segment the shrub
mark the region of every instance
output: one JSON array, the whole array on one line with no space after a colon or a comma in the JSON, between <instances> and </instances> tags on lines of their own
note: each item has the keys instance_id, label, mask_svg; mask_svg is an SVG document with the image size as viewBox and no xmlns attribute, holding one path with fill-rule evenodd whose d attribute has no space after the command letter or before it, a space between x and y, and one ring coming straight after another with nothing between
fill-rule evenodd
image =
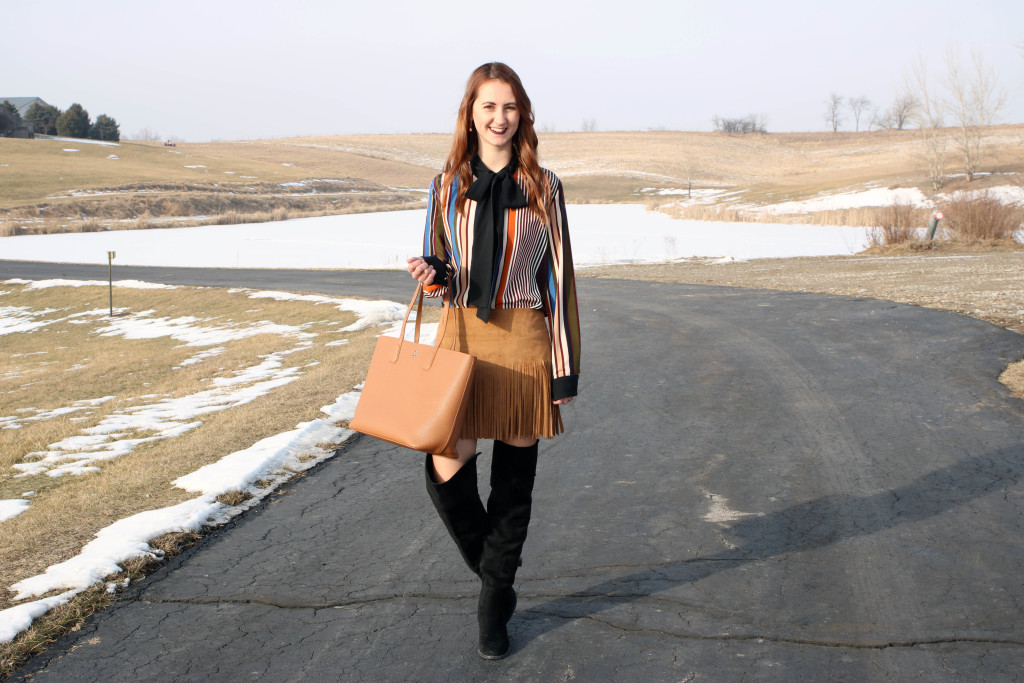
<instances>
[{"instance_id":1,"label":"shrub","mask_svg":"<svg viewBox=\"0 0 1024 683\"><path fill-rule=\"evenodd\" d=\"M889 206L876 209L874 225L869 236L871 246L886 246L905 243L919 240L920 236L918 220L918 210L908 203L895 203Z\"/></svg>"},{"instance_id":2,"label":"shrub","mask_svg":"<svg viewBox=\"0 0 1024 683\"><path fill-rule=\"evenodd\" d=\"M939 206L944 214L945 229L956 239L966 241L1012 239L1024 222L1024 207L1013 204L1005 204L985 189L979 192L957 192Z\"/></svg>"}]
</instances>

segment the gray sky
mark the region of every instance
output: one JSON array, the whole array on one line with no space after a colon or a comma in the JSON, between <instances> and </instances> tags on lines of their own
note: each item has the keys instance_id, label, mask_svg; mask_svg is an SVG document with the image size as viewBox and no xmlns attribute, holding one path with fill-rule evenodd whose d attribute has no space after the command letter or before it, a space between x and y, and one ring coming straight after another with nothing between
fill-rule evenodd
<instances>
[{"instance_id":1,"label":"gray sky","mask_svg":"<svg viewBox=\"0 0 1024 683\"><path fill-rule=\"evenodd\" d=\"M202 0L109 0L87 3L76 0L30 0L5 3L0 51L0 96L38 96L62 109L77 101L94 117L105 112L119 121L123 137L147 127L162 135L197 141L361 133L450 132L466 78L477 64L504 60L519 73L534 103L538 127L549 130L579 130L584 119L594 119L599 130L646 129L711 130L711 117L765 113L769 131L825 130L824 102L831 91L846 96L866 96L883 109L897 96L904 73L920 51L938 78L947 46L959 47L965 59L977 48L1010 94L999 122L1024 122L1024 33L1024 3L1019 0L863 0L849 3L682 0L465 2Z\"/></svg>"}]
</instances>

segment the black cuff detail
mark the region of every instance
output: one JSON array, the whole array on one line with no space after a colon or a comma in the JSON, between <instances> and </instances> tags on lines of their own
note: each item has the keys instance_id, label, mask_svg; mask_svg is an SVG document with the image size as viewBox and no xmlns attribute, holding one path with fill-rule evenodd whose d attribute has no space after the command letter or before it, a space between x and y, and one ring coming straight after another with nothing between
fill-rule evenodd
<instances>
[{"instance_id":1,"label":"black cuff detail","mask_svg":"<svg viewBox=\"0 0 1024 683\"><path fill-rule=\"evenodd\" d=\"M424 261L435 269L435 276L432 285L439 285L443 287L448 286L448 273L447 264L434 254L429 256L424 256Z\"/></svg>"},{"instance_id":2,"label":"black cuff detail","mask_svg":"<svg viewBox=\"0 0 1024 683\"><path fill-rule=\"evenodd\" d=\"M565 398L577 396L578 386L578 381L579 375L570 375L552 379L552 400L555 401Z\"/></svg>"}]
</instances>

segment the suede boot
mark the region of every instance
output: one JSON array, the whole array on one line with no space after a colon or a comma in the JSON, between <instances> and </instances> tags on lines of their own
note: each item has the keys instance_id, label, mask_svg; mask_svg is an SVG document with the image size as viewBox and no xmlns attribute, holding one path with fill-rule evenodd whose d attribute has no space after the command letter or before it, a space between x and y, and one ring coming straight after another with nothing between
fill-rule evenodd
<instances>
[{"instance_id":1,"label":"suede boot","mask_svg":"<svg viewBox=\"0 0 1024 683\"><path fill-rule=\"evenodd\" d=\"M521 553L527 534L532 508L532 493L536 473L538 444L528 447L517 447L495 440L491 472L491 491L487 505L487 515L490 528L485 538L480 563L482 584L478 605L479 640L478 654L485 659L500 659L506 657L511 648L507 632L507 624L513 614L517 600L513 585L517 568L521 563Z\"/></svg>"},{"instance_id":2,"label":"suede boot","mask_svg":"<svg viewBox=\"0 0 1024 683\"><path fill-rule=\"evenodd\" d=\"M425 477L427 491L434 506L467 565L475 574L480 575L480 564L484 541L488 528L486 512L479 496L477 482L476 455L467 461L450 480L442 483L435 483L432 455L427 453L425 463Z\"/></svg>"}]
</instances>

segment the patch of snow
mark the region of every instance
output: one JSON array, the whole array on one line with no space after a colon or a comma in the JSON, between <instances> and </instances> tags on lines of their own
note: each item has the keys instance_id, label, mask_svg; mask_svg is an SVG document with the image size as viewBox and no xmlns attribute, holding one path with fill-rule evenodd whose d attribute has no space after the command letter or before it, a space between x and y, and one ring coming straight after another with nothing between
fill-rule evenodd
<instances>
[{"instance_id":1,"label":"patch of snow","mask_svg":"<svg viewBox=\"0 0 1024 683\"><path fill-rule=\"evenodd\" d=\"M114 399L116 396L106 396L100 398L79 400L68 406L45 410L31 409L19 409L18 412L25 413L32 412L36 414L29 416L0 416L0 428L20 428L26 423L31 422L44 421L65 415L88 410Z\"/></svg>"},{"instance_id":2,"label":"patch of snow","mask_svg":"<svg viewBox=\"0 0 1024 683\"><path fill-rule=\"evenodd\" d=\"M920 208L931 208L935 204L929 199L917 188L874 188L861 191L820 195L811 199L758 206L742 207L746 211L758 211L770 214L795 214L819 211L888 206L898 203L911 205Z\"/></svg>"},{"instance_id":3,"label":"patch of snow","mask_svg":"<svg viewBox=\"0 0 1024 683\"><path fill-rule=\"evenodd\" d=\"M70 148L66 148L62 150L66 152L78 152L81 150Z\"/></svg>"},{"instance_id":4,"label":"patch of snow","mask_svg":"<svg viewBox=\"0 0 1024 683\"><path fill-rule=\"evenodd\" d=\"M97 469L95 465L102 461L117 458L133 451L137 446L178 436L202 425L198 418L206 414L244 405L298 378L302 368L282 367L284 356L306 347L301 345L289 350L269 354L258 364L234 373L233 377L219 377L211 380L212 389L188 395L133 406L119 410L105 417L95 426L85 429L79 434L48 445L47 450L28 453L25 461L11 466L20 473L16 477L35 476L45 474L52 477L83 474Z\"/></svg>"},{"instance_id":5,"label":"patch of snow","mask_svg":"<svg viewBox=\"0 0 1024 683\"><path fill-rule=\"evenodd\" d=\"M176 318L151 318L152 311L144 311L113 319L105 326L98 328L95 333L104 337L121 336L127 339L149 339L163 337L169 337L182 342L189 346L213 346L262 334L272 334L293 336L301 339L315 337L313 333L303 332L300 327L278 324L267 321L251 324L230 323L221 325L199 325L195 323L207 322L191 316L184 316Z\"/></svg>"},{"instance_id":6,"label":"patch of snow","mask_svg":"<svg viewBox=\"0 0 1024 683\"><path fill-rule=\"evenodd\" d=\"M120 564L134 557L143 556L162 558L162 552L151 548L147 541L167 533L199 531L222 506L210 496L205 496L168 507L142 512L120 520L97 532L94 540L84 546L78 555L64 562L48 567L44 573L20 581L9 587L16 593L13 600L23 600L63 588L79 592L111 575L121 571ZM0 624L2 624L6 610L0 613Z\"/></svg>"},{"instance_id":7,"label":"patch of snow","mask_svg":"<svg viewBox=\"0 0 1024 683\"><path fill-rule=\"evenodd\" d=\"M36 310L22 306L0 306L0 336L15 333L29 332L52 324L55 320L39 319L43 315L52 312L51 310Z\"/></svg>"},{"instance_id":8,"label":"patch of snow","mask_svg":"<svg viewBox=\"0 0 1024 683\"><path fill-rule=\"evenodd\" d=\"M173 369L178 369L201 362L206 359L220 354L227 350L222 346L202 351L195 355L183 361L177 366Z\"/></svg>"},{"instance_id":9,"label":"patch of snow","mask_svg":"<svg viewBox=\"0 0 1024 683\"><path fill-rule=\"evenodd\" d=\"M30 501L23 499L6 499L0 501L0 522L13 518L26 511L29 507Z\"/></svg>"},{"instance_id":10,"label":"patch of snow","mask_svg":"<svg viewBox=\"0 0 1024 683\"><path fill-rule=\"evenodd\" d=\"M357 321L348 326L341 328L340 332L351 332L361 330L373 326L391 323L404 317L407 306L399 303L383 300L341 299L319 295L306 295L280 291L264 290L252 291L241 289L233 289L232 292L249 292L248 296L255 299L268 298L280 301L301 301L334 305L338 310L355 313L357 317Z\"/></svg>"},{"instance_id":11,"label":"patch of snow","mask_svg":"<svg viewBox=\"0 0 1024 683\"><path fill-rule=\"evenodd\" d=\"M62 137L45 137L40 139L67 142L71 142L83 144L88 144L104 146L120 146L118 142L95 140L78 138Z\"/></svg>"},{"instance_id":12,"label":"patch of snow","mask_svg":"<svg viewBox=\"0 0 1024 683\"><path fill-rule=\"evenodd\" d=\"M0 643L10 642L22 631L30 627L33 621L53 609L68 603L74 595L78 594L82 590L71 590L56 596L31 602L13 607L0 611Z\"/></svg>"},{"instance_id":13,"label":"patch of snow","mask_svg":"<svg viewBox=\"0 0 1024 683\"><path fill-rule=\"evenodd\" d=\"M943 193L939 195L940 199L947 201L954 198L963 198L967 199L974 198L981 196L987 196L997 200L1002 203L1010 205L1017 204L1024 204L1024 187L1014 186L996 186L993 187L975 190L968 190L951 193Z\"/></svg>"},{"instance_id":14,"label":"patch of snow","mask_svg":"<svg viewBox=\"0 0 1024 683\"><path fill-rule=\"evenodd\" d=\"M191 169L199 169L206 168L206 166L204 165L186 165L183 167Z\"/></svg>"},{"instance_id":15,"label":"patch of snow","mask_svg":"<svg viewBox=\"0 0 1024 683\"><path fill-rule=\"evenodd\" d=\"M106 287L110 284L106 281L94 281L55 279L33 281L20 279L5 280L3 284L21 284L28 285L24 291L28 291L56 287L82 287L99 286ZM132 280L119 280L113 282L113 287L136 289L180 289L179 285L170 285Z\"/></svg>"}]
</instances>

